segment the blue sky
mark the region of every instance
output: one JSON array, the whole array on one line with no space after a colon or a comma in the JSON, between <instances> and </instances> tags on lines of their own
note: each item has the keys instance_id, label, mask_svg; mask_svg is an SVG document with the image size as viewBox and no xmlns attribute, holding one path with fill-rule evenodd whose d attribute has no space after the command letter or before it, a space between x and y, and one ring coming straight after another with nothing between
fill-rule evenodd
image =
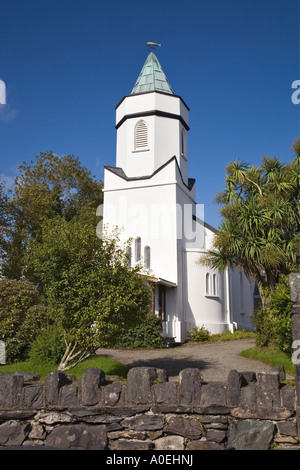
<instances>
[{"instance_id":1,"label":"blue sky","mask_svg":"<svg viewBox=\"0 0 300 470\"><path fill-rule=\"evenodd\" d=\"M293 141L300 136L300 106L292 103L292 82L300 79L300 0L172 0L163 0L159 2L83 0L0 0L0 77L6 84L7 104L0 109L0 174L10 181L17 173L17 167L23 161L28 162L41 151L52 151L59 155L74 154L99 179L103 180L103 165L115 165L116 132L115 127L115 107L124 96L130 93L148 54L146 42L152 41L161 43L157 56L175 93L181 96L190 108L189 155L189 176L196 178L197 202L205 205L205 221L217 227L220 221L217 205L212 202L215 195L224 188L225 167L232 160L243 159L250 163L259 165L263 155L277 156L283 161L290 161L292 154L290 150Z\"/></svg>"}]
</instances>

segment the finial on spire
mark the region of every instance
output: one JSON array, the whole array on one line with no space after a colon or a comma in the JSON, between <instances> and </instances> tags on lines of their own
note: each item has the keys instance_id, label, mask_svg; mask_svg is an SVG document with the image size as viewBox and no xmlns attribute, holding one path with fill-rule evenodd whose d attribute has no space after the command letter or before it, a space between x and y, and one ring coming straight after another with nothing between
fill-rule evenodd
<instances>
[{"instance_id":1,"label":"finial on spire","mask_svg":"<svg viewBox=\"0 0 300 470\"><path fill-rule=\"evenodd\" d=\"M161 44L156 43L152 42L147 42L146 45L149 46L150 46L150 50L152 51L156 48L154 47L161 47Z\"/></svg>"}]
</instances>

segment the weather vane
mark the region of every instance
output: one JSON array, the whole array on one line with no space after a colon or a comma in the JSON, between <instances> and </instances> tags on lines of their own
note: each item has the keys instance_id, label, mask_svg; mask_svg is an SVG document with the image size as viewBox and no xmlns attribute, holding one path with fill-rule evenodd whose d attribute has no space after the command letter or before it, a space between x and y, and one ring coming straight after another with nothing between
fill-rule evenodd
<instances>
[{"instance_id":1,"label":"weather vane","mask_svg":"<svg viewBox=\"0 0 300 470\"><path fill-rule=\"evenodd\" d=\"M151 51L152 51L156 48L154 47L161 47L161 44L156 43L152 42L147 42L146 45L149 46Z\"/></svg>"}]
</instances>

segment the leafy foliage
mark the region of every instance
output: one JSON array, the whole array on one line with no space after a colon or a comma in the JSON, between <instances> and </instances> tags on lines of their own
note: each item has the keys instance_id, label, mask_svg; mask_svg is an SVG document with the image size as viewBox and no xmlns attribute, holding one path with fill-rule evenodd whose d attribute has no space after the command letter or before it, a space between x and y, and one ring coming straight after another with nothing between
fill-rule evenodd
<instances>
[{"instance_id":1,"label":"leafy foliage","mask_svg":"<svg viewBox=\"0 0 300 470\"><path fill-rule=\"evenodd\" d=\"M109 346L118 348L122 347L135 348L163 348L163 339L160 335L162 328L161 320L155 314L149 313L144 319L141 323L131 328L123 328L119 330L117 335L113 335L109 341Z\"/></svg>"},{"instance_id":2,"label":"leafy foliage","mask_svg":"<svg viewBox=\"0 0 300 470\"><path fill-rule=\"evenodd\" d=\"M268 347L272 345L277 347L283 352L291 355L292 351L292 325L291 321L292 309L290 297L290 289L288 280L288 276L281 276L280 280L276 286L274 292L266 291L265 293L268 307L266 310L262 307L257 310L254 315L253 318L256 330L256 342L258 347Z\"/></svg>"},{"instance_id":3,"label":"leafy foliage","mask_svg":"<svg viewBox=\"0 0 300 470\"><path fill-rule=\"evenodd\" d=\"M35 338L42 327L46 326L49 320L49 312L47 308L40 304L40 299L38 291L33 284L27 281L6 280L2 279L0 282L0 338L6 342L7 358L8 362L24 359L28 352L31 343Z\"/></svg>"},{"instance_id":4,"label":"leafy foliage","mask_svg":"<svg viewBox=\"0 0 300 470\"><path fill-rule=\"evenodd\" d=\"M62 328L54 324L47 327L42 330L36 338L31 345L29 353L29 362L36 364L50 363L55 365L59 363L61 358L63 355L65 348L63 337L63 332Z\"/></svg>"},{"instance_id":5,"label":"leafy foliage","mask_svg":"<svg viewBox=\"0 0 300 470\"><path fill-rule=\"evenodd\" d=\"M202 325L201 327L196 327L189 332L189 338L191 341L200 342L205 342L209 340L210 336L210 332Z\"/></svg>"}]
</instances>

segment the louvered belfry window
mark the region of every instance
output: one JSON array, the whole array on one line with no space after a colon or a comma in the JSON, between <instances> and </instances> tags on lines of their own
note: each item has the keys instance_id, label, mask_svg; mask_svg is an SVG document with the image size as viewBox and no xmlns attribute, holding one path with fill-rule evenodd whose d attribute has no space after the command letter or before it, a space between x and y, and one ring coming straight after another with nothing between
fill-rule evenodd
<instances>
[{"instance_id":1,"label":"louvered belfry window","mask_svg":"<svg viewBox=\"0 0 300 470\"><path fill-rule=\"evenodd\" d=\"M142 120L137 123L137 124L135 128L135 150L144 149L144 148L148 148L148 130L146 122Z\"/></svg>"}]
</instances>

